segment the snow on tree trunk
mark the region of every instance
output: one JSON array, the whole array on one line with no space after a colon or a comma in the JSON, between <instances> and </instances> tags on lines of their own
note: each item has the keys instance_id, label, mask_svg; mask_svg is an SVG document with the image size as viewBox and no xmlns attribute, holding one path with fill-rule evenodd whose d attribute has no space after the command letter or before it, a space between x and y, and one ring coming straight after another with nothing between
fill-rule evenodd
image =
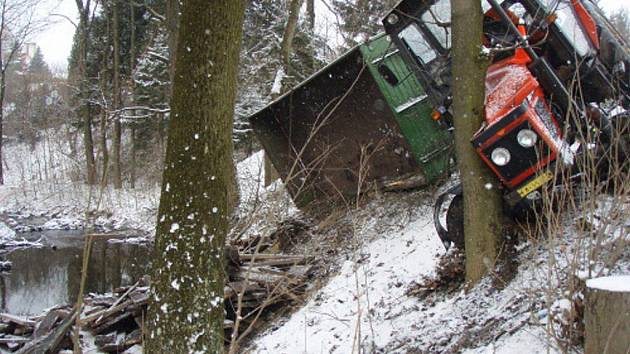
<instances>
[{"instance_id":1,"label":"snow on tree trunk","mask_svg":"<svg viewBox=\"0 0 630 354\"><path fill-rule=\"evenodd\" d=\"M614 354L625 354L630 352L630 276L611 276L587 280L585 320L585 354L597 354L601 353Z\"/></svg>"},{"instance_id":2,"label":"snow on tree trunk","mask_svg":"<svg viewBox=\"0 0 630 354\"><path fill-rule=\"evenodd\" d=\"M205 0L190 0L181 3L181 16L170 118L168 132L168 142L153 261L152 299L149 309L145 348L147 353L221 353L224 349L223 321L224 317L223 294L224 281L223 250L229 219L228 190L232 182L232 143L231 136L237 73L245 0L218 1L209 3Z\"/></svg>"}]
</instances>

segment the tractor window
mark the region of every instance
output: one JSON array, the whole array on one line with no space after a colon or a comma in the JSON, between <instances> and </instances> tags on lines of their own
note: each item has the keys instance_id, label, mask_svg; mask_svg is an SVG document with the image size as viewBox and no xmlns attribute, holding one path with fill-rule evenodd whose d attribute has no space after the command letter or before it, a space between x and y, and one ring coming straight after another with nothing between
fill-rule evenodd
<instances>
[{"instance_id":1,"label":"tractor window","mask_svg":"<svg viewBox=\"0 0 630 354\"><path fill-rule=\"evenodd\" d=\"M436 52L429 44L419 29L417 24L413 23L406 28L398 34L403 41L413 53L420 61L421 63L426 64L430 62L436 58Z\"/></svg>"},{"instance_id":2,"label":"tractor window","mask_svg":"<svg viewBox=\"0 0 630 354\"><path fill-rule=\"evenodd\" d=\"M421 16L422 21L440 43L444 49L449 49L451 45L451 36L450 29L451 11L450 0L439 0L426 11Z\"/></svg>"},{"instance_id":3,"label":"tractor window","mask_svg":"<svg viewBox=\"0 0 630 354\"><path fill-rule=\"evenodd\" d=\"M575 49L578 55L582 57L587 55L590 49L590 45L585 33L581 26L569 1L563 0L541 0L548 12L554 12L557 17L555 23L563 34Z\"/></svg>"}]
</instances>

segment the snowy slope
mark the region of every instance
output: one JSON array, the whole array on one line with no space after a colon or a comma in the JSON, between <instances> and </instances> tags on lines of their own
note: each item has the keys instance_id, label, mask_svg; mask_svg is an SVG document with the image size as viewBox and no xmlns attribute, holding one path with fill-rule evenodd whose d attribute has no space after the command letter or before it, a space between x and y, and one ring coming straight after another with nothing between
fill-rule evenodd
<instances>
[{"instance_id":1,"label":"snowy slope","mask_svg":"<svg viewBox=\"0 0 630 354\"><path fill-rule=\"evenodd\" d=\"M434 231L428 207L419 215L401 230L394 230L380 238L365 245L355 259L344 262L340 272L301 309L293 315L283 326L261 338L257 343L257 352L280 353L350 353L359 346L358 340L360 337L361 346L371 346L373 341L376 348L387 344L391 338L407 330L408 324L397 320L406 307L415 305L406 300L404 295L408 284L412 281L433 272L437 262L437 255L445 251ZM357 237L362 238L372 229L372 225L365 225L358 233Z\"/></svg>"},{"instance_id":2,"label":"snowy slope","mask_svg":"<svg viewBox=\"0 0 630 354\"><path fill-rule=\"evenodd\" d=\"M290 316L259 335L245 352L258 353L459 353L560 353L545 327L544 294L539 291L544 288L546 279L540 275L547 270L539 264L546 262L543 251L529 244L520 246L522 263L516 276L499 291L491 276L469 291L439 292L423 297L408 294L408 290L416 283L435 276L439 258L446 253L432 225L431 193L416 192L381 196L347 217L355 225L351 237L356 247L324 262L338 265L338 271L320 288L309 295L305 304Z\"/></svg>"}]
</instances>

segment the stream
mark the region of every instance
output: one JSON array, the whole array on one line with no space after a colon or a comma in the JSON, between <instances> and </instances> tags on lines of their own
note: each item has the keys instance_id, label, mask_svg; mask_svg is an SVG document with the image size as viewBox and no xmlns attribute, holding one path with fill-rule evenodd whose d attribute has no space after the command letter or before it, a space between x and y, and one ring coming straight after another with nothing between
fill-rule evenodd
<instances>
[{"instance_id":1,"label":"stream","mask_svg":"<svg viewBox=\"0 0 630 354\"><path fill-rule=\"evenodd\" d=\"M38 240L41 236L44 247L37 247L14 250L0 256L0 260L7 260L12 262L11 272L0 274L0 311L22 315L38 315L44 310L56 305L75 302L79 291L84 243L84 231L62 231L46 231L19 235L30 240ZM105 238L94 239L89 265L85 293L93 292L100 293L109 292L118 287L132 284L149 271L150 249L145 245L107 242Z\"/></svg>"}]
</instances>

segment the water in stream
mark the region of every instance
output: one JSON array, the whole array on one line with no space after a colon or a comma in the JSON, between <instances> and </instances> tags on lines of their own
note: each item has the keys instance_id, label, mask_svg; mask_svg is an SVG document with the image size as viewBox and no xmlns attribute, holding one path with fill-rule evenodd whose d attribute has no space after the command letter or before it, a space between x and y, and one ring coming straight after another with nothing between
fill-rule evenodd
<instances>
[{"instance_id":1,"label":"water in stream","mask_svg":"<svg viewBox=\"0 0 630 354\"><path fill-rule=\"evenodd\" d=\"M58 304L73 303L76 299L79 289L84 241L82 231L49 231L41 233L29 235L28 239L36 239L43 235L44 248L19 249L0 256L0 259L12 261L13 265L11 272L0 274L0 311L16 314L31 315L39 314L45 309ZM146 246L121 243L110 243L101 238L94 241L86 285L86 293L91 292L102 293L112 291L114 288L134 283L140 276L147 274L151 252Z\"/></svg>"}]
</instances>

